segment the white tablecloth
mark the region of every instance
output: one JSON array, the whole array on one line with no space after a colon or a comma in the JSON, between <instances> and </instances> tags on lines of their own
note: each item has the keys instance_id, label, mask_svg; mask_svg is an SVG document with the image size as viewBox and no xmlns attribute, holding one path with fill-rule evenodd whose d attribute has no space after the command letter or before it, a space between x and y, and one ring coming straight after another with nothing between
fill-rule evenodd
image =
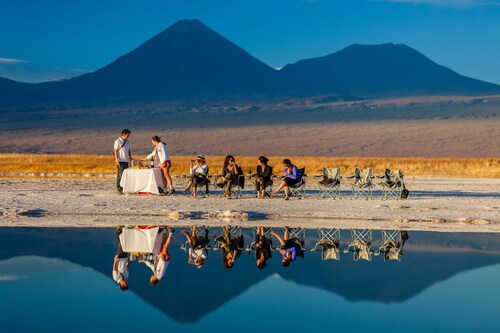
<instances>
[{"instance_id":1,"label":"white tablecloth","mask_svg":"<svg viewBox=\"0 0 500 333\"><path fill-rule=\"evenodd\" d=\"M133 193L144 192L159 195L158 187L163 188L163 184L162 180L161 171L159 168L145 169L133 169L129 168L124 170L120 183L124 193L128 194Z\"/></svg>"},{"instance_id":2,"label":"white tablecloth","mask_svg":"<svg viewBox=\"0 0 500 333\"><path fill-rule=\"evenodd\" d=\"M148 229L130 228L124 228L122 232L119 237L122 248L123 251L128 253L137 252L156 253L160 253L161 247L162 236L164 232L158 234L159 228L157 227Z\"/></svg>"}]
</instances>

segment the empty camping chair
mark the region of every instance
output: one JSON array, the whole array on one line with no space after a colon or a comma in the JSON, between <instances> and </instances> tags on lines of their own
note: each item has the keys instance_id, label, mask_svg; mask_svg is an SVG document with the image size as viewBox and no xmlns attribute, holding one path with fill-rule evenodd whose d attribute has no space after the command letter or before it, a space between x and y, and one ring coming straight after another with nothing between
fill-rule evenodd
<instances>
[{"instance_id":1,"label":"empty camping chair","mask_svg":"<svg viewBox=\"0 0 500 333\"><path fill-rule=\"evenodd\" d=\"M378 256L381 252L384 256L384 261L395 260L400 261L403 254L403 249L405 241L408 239L408 234L406 231L396 230L381 230L382 240L379 250L374 254Z\"/></svg>"},{"instance_id":2,"label":"empty camping chair","mask_svg":"<svg viewBox=\"0 0 500 333\"><path fill-rule=\"evenodd\" d=\"M359 198L365 197L368 201L368 199L372 198L372 186L373 188L372 178L374 178L372 175L372 168L362 169L356 168L354 175L346 178L354 178L352 185L352 192L351 199Z\"/></svg>"},{"instance_id":3,"label":"empty camping chair","mask_svg":"<svg viewBox=\"0 0 500 333\"><path fill-rule=\"evenodd\" d=\"M392 197L397 199L401 199L401 192L404 187L403 174L401 170L394 170L386 169L384 175L377 178L381 178L384 180L380 184L383 189L383 199L387 199Z\"/></svg>"},{"instance_id":4,"label":"empty camping chair","mask_svg":"<svg viewBox=\"0 0 500 333\"><path fill-rule=\"evenodd\" d=\"M305 180L304 178L308 176L305 173L305 167L303 168L297 169L300 177L302 179L296 184L288 186L290 190L289 195L291 197L296 197L300 199L304 196L305 196Z\"/></svg>"},{"instance_id":5,"label":"empty camping chair","mask_svg":"<svg viewBox=\"0 0 500 333\"><path fill-rule=\"evenodd\" d=\"M322 250L321 256L322 260L340 260L340 250L339 246L340 242L340 229L334 228L329 229L325 228L318 228L318 240L314 246L310 251L316 251L320 245Z\"/></svg>"},{"instance_id":6,"label":"empty camping chair","mask_svg":"<svg viewBox=\"0 0 500 333\"><path fill-rule=\"evenodd\" d=\"M344 253L348 253L349 251L353 251L353 259L356 261L361 260L371 261L372 259L373 251L371 250L372 240L372 229L351 229L351 241L347 248L344 251Z\"/></svg>"},{"instance_id":7,"label":"empty camping chair","mask_svg":"<svg viewBox=\"0 0 500 333\"><path fill-rule=\"evenodd\" d=\"M323 180L318 182L319 190L319 197L321 198L330 197L335 199L340 197L340 168L323 168Z\"/></svg>"}]
</instances>

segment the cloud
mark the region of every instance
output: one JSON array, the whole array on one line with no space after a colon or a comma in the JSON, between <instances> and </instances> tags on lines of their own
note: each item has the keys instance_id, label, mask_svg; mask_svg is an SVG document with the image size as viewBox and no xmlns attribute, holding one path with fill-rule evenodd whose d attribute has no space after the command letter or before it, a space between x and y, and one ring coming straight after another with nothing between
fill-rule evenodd
<instances>
[{"instance_id":1,"label":"cloud","mask_svg":"<svg viewBox=\"0 0 500 333\"><path fill-rule=\"evenodd\" d=\"M0 282L6 282L19 280L27 278L26 276L16 275L0 275Z\"/></svg>"},{"instance_id":2,"label":"cloud","mask_svg":"<svg viewBox=\"0 0 500 333\"><path fill-rule=\"evenodd\" d=\"M500 6L500 0L374 0L377 1L384 1L398 3L405 3L424 4L428 4L442 6Z\"/></svg>"},{"instance_id":3,"label":"cloud","mask_svg":"<svg viewBox=\"0 0 500 333\"><path fill-rule=\"evenodd\" d=\"M24 60L12 58L0 58L0 64L4 64L13 65L23 63L31 63L31 61Z\"/></svg>"}]
</instances>

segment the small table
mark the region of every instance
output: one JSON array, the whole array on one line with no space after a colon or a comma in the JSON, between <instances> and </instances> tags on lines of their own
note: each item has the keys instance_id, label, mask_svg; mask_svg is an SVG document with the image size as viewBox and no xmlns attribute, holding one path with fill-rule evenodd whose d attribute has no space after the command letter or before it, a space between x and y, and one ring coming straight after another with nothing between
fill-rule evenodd
<instances>
[{"instance_id":1,"label":"small table","mask_svg":"<svg viewBox=\"0 0 500 333\"><path fill-rule=\"evenodd\" d=\"M122 187L125 194L140 193L154 194L159 195L158 187L163 188L163 184L161 172L160 168L142 169L135 169L129 168L124 170L120 183L121 187Z\"/></svg>"}]
</instances>

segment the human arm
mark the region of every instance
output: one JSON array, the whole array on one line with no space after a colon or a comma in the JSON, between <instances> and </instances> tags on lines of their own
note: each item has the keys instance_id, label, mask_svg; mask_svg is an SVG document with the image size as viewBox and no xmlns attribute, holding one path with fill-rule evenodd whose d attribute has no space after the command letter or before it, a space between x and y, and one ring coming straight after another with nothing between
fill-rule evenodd
<instances>
[{"instance_id":1,"label":"human arm","mask_svg":"<svg viewBox=\"0 0 500 333\"><path fill-rule=\"evenodd\" d=\"M299 180L299 175L297 167L294 165L290 166L292 167L286 169L286 173L285 177L287 177L295 180Z\"/></svg>"},{"instance_id":2,"label":"human arm","mask_svg":"<svg viewBox=\"0 0 500 333\"><path fill-rule=\"evenodd\" d=\"M277 238L281 245L285 245L285 240L279 235L275 232L273 232L275 231L271 232L271 235Z\"/></svg>"}]
</instances>

